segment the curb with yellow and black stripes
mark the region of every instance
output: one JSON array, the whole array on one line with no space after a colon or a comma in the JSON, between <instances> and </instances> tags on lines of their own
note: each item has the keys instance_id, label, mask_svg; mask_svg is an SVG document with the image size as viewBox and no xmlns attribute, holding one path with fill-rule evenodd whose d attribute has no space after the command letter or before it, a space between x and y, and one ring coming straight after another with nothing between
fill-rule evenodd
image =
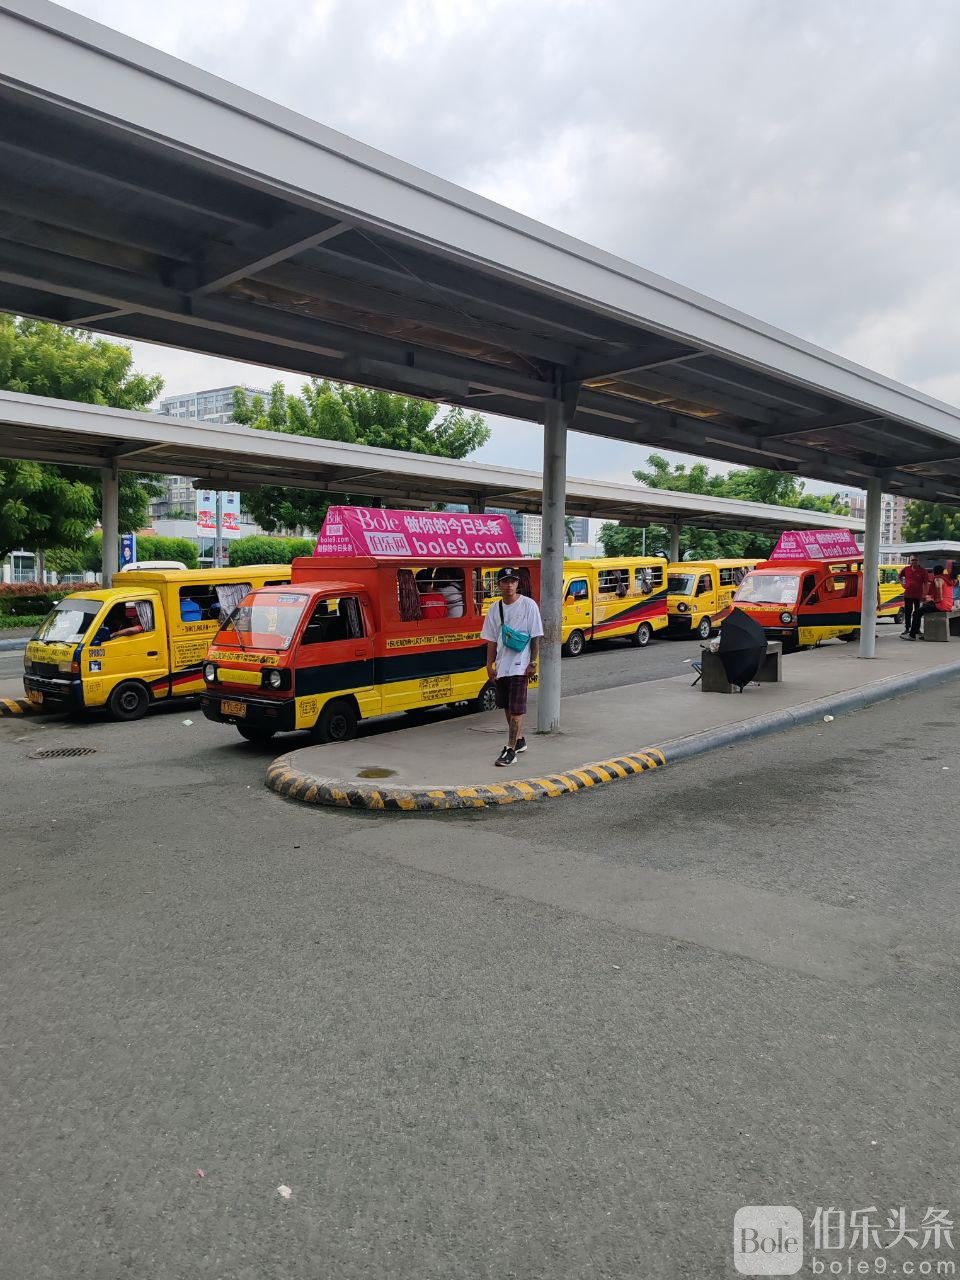
<instances>
[{"instance_id":1,"label":"curb with yellow and black stripes","mask_svg":"<svg viewBox=\"0 0 960 1280\"><path fill-rule=\"evenodd\" d=\"M26 699L15 699L0 697L0 717L20 717L40 714L44 713L42 707L35 706Z\"/></svg>"},{"instance_id":2,"label":"curb with yellow and black stripes","mask_svg":"<svg viewBox=\"0 0 960 1280\"><path fill-rule=\"evenodd\" d=\"M558 797L624 779L687 760L738 743L814 723L826 715L832 717L864 709L873 704L960 679L960 662L955 661L923 672L870 682L866 685L744 721L737 722L560 773L499 784L434 788L409 788L347 784L341 779L325 778L300 770L289 757L280 757L269 766L266 785L281 796L307 804L382 811L409 812L474 809Z\"/></svg>"},{"instance_id":3,"label":"curb with yellow and black stripes","mask_svg":"<svg viewBox=\"0 0 960 1280\"><path fill-rule=\"evenodd\" d=\"M281 796L307 804L397 812L414 812L482 808L557 797L630 777L664 766L668 762L661 748L650 748L639 752L581 766L564 772L497 784L428 788L410 788L345 784L342 780L324 778L298 770L287 756L276 759L267 770L267 786Z\"/></svg>"}]
</instances>

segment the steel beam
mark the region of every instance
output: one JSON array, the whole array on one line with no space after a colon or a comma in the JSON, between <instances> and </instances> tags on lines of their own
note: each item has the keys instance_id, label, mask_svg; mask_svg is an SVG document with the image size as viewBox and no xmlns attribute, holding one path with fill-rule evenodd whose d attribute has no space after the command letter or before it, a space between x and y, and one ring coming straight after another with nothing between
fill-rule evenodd
<instances>
[{"instance_id":1,"label":"steel beam","mask_svg":"<svg viewBox=\"0 0 960 1280\"><path fill-rule=\"evenodd\" d=\"M566 542L565 532L566 462L567 434L574 417L578 387L574 384L561 398L548 402L544 408L544 444L540 605L544 630L540 651L540 677L538 701L538 733L556 733L560 726L563 562Z\"/></svg>"},{"instance_id":2,"label":"steel beam","mask_svg":"<svg viewBox=\"0 0 960 1280\"><path fill-rule=\"evenodd\" d=\"M865 529L861 622L859 646L859 657L867 660L875 657L878 588L878 576L882 497L881 480L877 477L871 477L866 484L867 497Z\"/></svg>"},{"instance_id":3,"label":"steel beam","mask_svg":"<svg viewBox=\"0 0 960 1280\"><path fill-rule=\"evenodd\" d=\"M101 520L102 532L102 583L105 588L111 586L119 567L119 474L116 462L111 465L103 468L101 472L102 494Z\"/></svg>"}]
</instances>

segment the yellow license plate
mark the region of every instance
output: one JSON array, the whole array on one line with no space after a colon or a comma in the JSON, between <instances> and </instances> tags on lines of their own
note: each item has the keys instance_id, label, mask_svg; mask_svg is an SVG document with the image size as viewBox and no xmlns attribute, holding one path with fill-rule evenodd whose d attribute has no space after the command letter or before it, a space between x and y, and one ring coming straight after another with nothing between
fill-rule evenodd
<instances>
[{"instance_id":1,"label":"yellow license plate","mask_svg":"<svg viewBox=\"0 0 960 1280\"><path fill-rule=\"evenodd\" d=\"M246 716L246 704L239 701L225 700L221 702L221 714L226 715L230 715L242 718Z\"/></svg>"},{"instance_id":2,"label":"yellow license plate","mask_svg":"<svg viewBox=\"0 0 960 1280\"><path fill-rule=\"evenodd\" d=\"M43 693L36 690L28 690L27 697L30 703L38 705L43 704Z\"/></svg>"}]
</instances>

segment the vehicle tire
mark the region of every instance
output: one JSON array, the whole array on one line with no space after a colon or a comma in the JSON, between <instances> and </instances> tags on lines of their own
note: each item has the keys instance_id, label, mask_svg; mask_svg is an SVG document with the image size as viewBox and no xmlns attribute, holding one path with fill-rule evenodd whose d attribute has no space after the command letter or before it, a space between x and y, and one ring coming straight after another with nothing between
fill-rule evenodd
<instances>
[{"instance_id":1,"label":"vehicle tire","mask_svg":"<svg viewBox=\"0 0 960 1280\"><path fill-rule=\"evenodd\" d=\"M653 634L652 628L648 622L642 622L638 626L631 639L632 644L636 647L645 647L649 644Z\"/></svg>"},{"instance_id":2,"label":"vehicle tire","mask_svg":"<svg viewBox=\"0 0 960 1280\"><path fill-rule=\"evenodd\" d=\"M711 622L709 616L704 616L701 620L697 629L700 639L707 640L710 638L712 630Z\"/></svg>"},{"instance_id":3,"label":"vehicle tire","mask_svg":"<svg viewBox=\"0 0 960 1280\"><path fill-rule=\"evenodd\" d=\"M474 702L475 711L486 713L496 709L496 690L495 686L492 682L488 682L480 692Z\"/></svg>"},{"instance_id":4,"label":"vehicle tire","mask_svg":"<svg viewBox=\"0 0 960 1280\"><path fill-rule=\"evenodd\" d=\"M327 704L321 712L312 732L317 740L324 743L347 742L355 737L359 720L356 708L349 700L339 699Z\"/></svg>"},{"instance_id":5,"label":"vehicle tire","mask_svg":"<svg viewBox=\"0 0 960 1280\"><path fill-rule=\"evenodd\" d=\"M843 635L838 638L847 643L851 643L855 641L859 641L860 635L860 628L854 631Z\"/></svg>"},{"instance_id":6,"label":"vehicle tire","mask_svg":"<svg viewBox=\"0 0 960 1280\"><path fill-rule=\"evenodd\" d=\"M274 737L277 731L271 727L237 724L237 729L242 738L249 742L257 744L266 743Z\"/></svg>"},{"instance_id":7,"label":"vehicle tire","mask_svg":"<svg viewBox=\"0 0 960 1280\"><path fill-rule=\"evenodd\" d=\"M111 694L108 703L108 708L113 719L121 721L132 721L142 718L149 708L150 700L146 686L136 681L124 681L117 685Z\"/></svg>"},{"instance_id":8,"label":"vehicle tire","mask_svg":"<svg viewBox=\"0 0 960 1280\"><path fill-rule=\"evenodd\" d=\"M585 644L585 638L583 632L579 630L573 630L570 635L562 647L563 653L571 657L576 657L582 654Z\"/></svg>"},{"instance_id":9,"label":"vehicle tire","mask_svg":"<svg viewBox=\"0 0 960 1280\"><path fill-rule=\"evenodd\" d=\"M900 607L896 615L895 620L898 625L903 625L905 621L905 611L904 607Z\"/></svg>"}]
</instances>

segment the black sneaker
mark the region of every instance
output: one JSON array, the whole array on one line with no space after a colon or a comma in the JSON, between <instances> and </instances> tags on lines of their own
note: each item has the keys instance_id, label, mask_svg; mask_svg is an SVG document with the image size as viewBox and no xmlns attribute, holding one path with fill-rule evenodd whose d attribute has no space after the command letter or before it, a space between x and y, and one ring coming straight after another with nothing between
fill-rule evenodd
<instances>
[{"instance_id":1,"label":"black sneaker","mask_svg":"<svg viewBox=\"0 0 960 1280\"><path fill-rule=\"evenodd\" d=\"M516 754L521 754L527 750L527 744L524 737L520 737L517 742L514 750Z\"/></svg>"},{"instance_id":2,"label":"black sneaker","mask_svg":"<svg viewBox=\"0 0 960 1280\"><path fill-rule=\"evenodd\" d=\"M516 764L516 751L506 746L494 763L498 767L506 767Z\"/></svg>"}]
</instances>

